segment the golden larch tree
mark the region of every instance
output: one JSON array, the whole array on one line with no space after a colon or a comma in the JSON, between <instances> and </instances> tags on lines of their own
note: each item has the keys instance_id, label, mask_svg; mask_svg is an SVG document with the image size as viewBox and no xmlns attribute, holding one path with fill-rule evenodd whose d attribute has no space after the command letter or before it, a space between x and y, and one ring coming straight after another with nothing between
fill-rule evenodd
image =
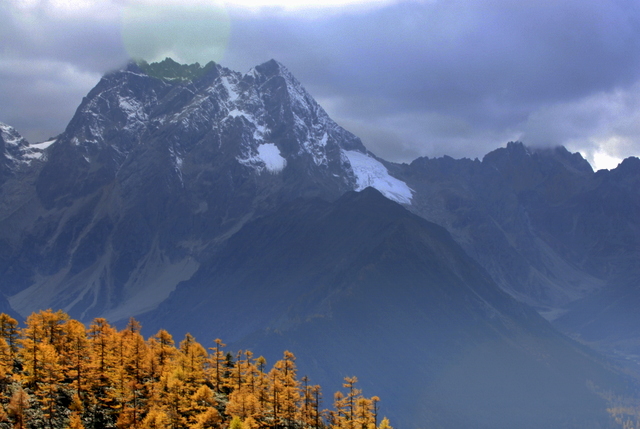
<instances>
[{"instance_id":1,"label":"golden larch tree","mask_svg":"<svg viewBox=\"0 0 640 429\"><path fill-rule=\"evenodd\" d=\"M210 358L210 372L211 374L209 378L212 382L215 388L216 392L222 392L223 383L222 376L223 378L224 369L225 355L223 349L226 345L222 341L221 339L217 338L213 341L215 342L215 347L209 349L214 352L213 353Z\"/></svg>"}]
</instances>

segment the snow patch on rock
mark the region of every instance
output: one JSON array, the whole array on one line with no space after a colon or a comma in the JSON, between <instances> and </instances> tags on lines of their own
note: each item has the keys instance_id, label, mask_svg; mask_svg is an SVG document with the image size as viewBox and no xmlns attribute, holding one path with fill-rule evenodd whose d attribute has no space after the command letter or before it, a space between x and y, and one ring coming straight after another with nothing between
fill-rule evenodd
<instances>
[{"instance_id":1,"label":"snow patch on rock","mask_svg":"<svg viewBox=\"0 0 640 429\"><path fill-rule=\"evenodd\" d=\"M23 157L27 159L24 160L27 162L32 159L36 159L38 160L43 158L43 152L35 151L26 151L23 153Z\"/></svg>"},{"instance_id":2,"label":"snow patch on rock","mask_svg":"<svg viewBox=\"0 0 640 429\"><path fill-rule=\"evenodd\" d=\"M266 170L272 173L277 173L283 170L287 163L285 158L281 154L277 146L272 143L265 143L257 146L257 154L254 154L246 158L238 158L238 162L246 166L252 167L259 172L266 168Z\"/></svg>"},{"instance_id":3,"label":"snow patch on rock","mask_svg":"<svg viewBox=\"0 0 640 429\"><path fill-rule=\"evenodd\" d=\"M240 96L240 95L236 88L235 84L231 83L230 78L230 76L222 76L220 80L226 91L227 92L229 101L233 103L233 102L237 101Z\"/></svg>"},{"instance_id":4,"label":"snow patch on rock","mask_svg":"<svg viewBox=\"0 0 640 429\"><path fill-rule=\"evenodd\" d=\"M264 140L265 135L268 131L266 127L260 123L259 123L257 118L253 115L249 113L236 109L229 111L227 118L231 118L234 119L238 117L243 117L252 124L255 128L253 134L253 140L260 141Z\"/></svg>"},{"instance_id":5,"label":"snow patch on rock","mask_svg":"<svg viewBox=\"0 0 640 429\"><path fill-rule=\"evenodd\" d=\"M55 140L57 139L54 139L43 142L34 144L30 144L30 147L33 148L40 150L43 150L47 148L57 141Z\"/></svg>"},{"instance_id":6,"label":"snow patch on rock","mask_svg":"<svg viewBox=\"0 0 640 429\"><path fill-rule=\"evenodd\" d=\"M286 159L282 157L279 150L275 144L271 143L264 143L266 144L259 145L257 149L258 151L258 156L265 165L268 171L273 172L278 172L284 169L286 165Z\"/></svg>"},{"instance_id":7,"label":"snow patch on rock","mask_svg":"<svg viewBox=\"0 0 640 429\"><path fill-rule=\"evenodd\" d=\"M351 166L356 179L356 191L360 191L368 187L372 187L381 192L384 196L401 204L411 204L413 192L406 183L391 176L386 168L381 162L372 157L357 151L348 151L342 150L343 154L347 157Z\"/></svg>"}]
</instances>

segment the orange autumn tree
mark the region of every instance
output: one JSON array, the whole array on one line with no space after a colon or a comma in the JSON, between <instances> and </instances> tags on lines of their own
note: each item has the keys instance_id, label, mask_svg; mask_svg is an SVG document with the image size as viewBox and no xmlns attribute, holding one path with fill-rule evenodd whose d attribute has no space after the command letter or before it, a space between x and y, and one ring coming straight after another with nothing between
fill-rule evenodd
<instances>
[{"instance_id":1,"label":"orange autumn tree","mask_svg":"<svg viewBox=\"0 0 640 429\"><path fill-rule=\"evenodd\" d=\"M0 342L2 350L0 350L0 370L3 371L1 375L5 377L9 375L12 372L18 350L18 340L20 336L18 326L18 322L12 317L2 313L0 317Z\"/></svg>"},{"instance_id":2,"label":"orange autumn tree","mask_svg":"<svg viewBox=\"0 0 640 429\"><path fill-rule=\"evenodd\" d=\"M120 413L117 423L118 428L139 428L145 413L145 403L148 397L147 392L149 386L145 382L149 377L150 372L148 355L149 351L148 346L140 333L141 325L135 320L131 318L126 328L119 333L120 337L117 349L120 357L116 369L118 388L118 399L120 403Z\"/></svg>"},{"instance_id":3,"label":"orange autumn tree","mask_svg":"<svg viewBox=\"0 0 640 429\"><path fill-rule=\"evenodd\" d=\"M123 330L117 330L104 319L97 318L87 327L60 311L45 310L29 316L22 328L9 316L0 314L0 416L0 423L19 428L27 427L89 429L108 428L157 429L226 429L232 427L248 429L387 429L391 426L386 418L377 428L379 397L366 398L356 386L356 377L345 377L345 392L338 393L332 410L321 410L322 395L320 386L311 384L306 376L299 381L295 355L288 351L269 369L263 356L255 358L251 351L225 352L221 339L216 339L209 352L188 333L177 347L171 335L164 329L146 340L142 335L140 324L132 318Z\"/></svg>"},{"instance_id":4,"label":"orange autumn tree","mask_svg":"<svg viewBox=\"0 0 640 429\"><path fill-rule=\"evenodd\" d=\"M90 418L91 426L96 427L105 426L113 420L114 416L118 413L119 407L111 393L114 385L113 375L116 370L116 354L117 330L109 324L106 319L97 318L90 324L87 334L89 341L89 372L90 382L88 388L88 393L84 399L84 407Z\"/></svg>"},{"instance_id":5,"label":"orange autumn tree","mask_svg":"<svg viewBox=\"0 0 640 429\"><path fill-rule=\"evenodd\" d=\"M66 340L61 348L60 361L65 378L75 386L75 393L80 399L85 397L90 385L90 363L91 359L90 346L90 342L87 336L87 330L83 324L75 320L69 320L66 324L65 328L66 334Z\"/></svg>"}]
</instances>

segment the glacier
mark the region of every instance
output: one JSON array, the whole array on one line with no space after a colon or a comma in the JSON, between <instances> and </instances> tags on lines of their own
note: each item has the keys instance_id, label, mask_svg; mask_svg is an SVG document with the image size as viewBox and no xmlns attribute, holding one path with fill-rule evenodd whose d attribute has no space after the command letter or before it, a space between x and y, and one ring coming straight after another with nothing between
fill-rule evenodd
<instances>
[{"instance_id":1,"label":"glacier","mask_svg":"<svg viewBox=\"0 0 640 429\"><path fill-rule=\"evenodd\" d=\"M391 176L386 168L381 162L370 156L357 151L351 151L343 150L342 152L348 159L357 181L355 190L360 191L368 187L373 187L382 193L385 197L402 204L411 204L413 193L412 189L404 182Z\"/></svg>"}]
</instances>

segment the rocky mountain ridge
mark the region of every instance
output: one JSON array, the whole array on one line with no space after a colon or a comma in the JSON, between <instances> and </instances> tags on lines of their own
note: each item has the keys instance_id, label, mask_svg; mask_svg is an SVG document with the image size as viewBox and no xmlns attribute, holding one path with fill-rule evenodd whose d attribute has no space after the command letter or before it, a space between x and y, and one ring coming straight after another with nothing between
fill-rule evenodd
<instances>
[{"instance_id":1,"label":"rocky mountain ridge","mask_svg":"<svg viewBox=\"0 0 640 429\"><path fill-rule=\"evenodd\" d=\"M529 306L574 336L633 354L640 332L618 328L636 323L634 310L619 303L640 300L637 284L640 255L640 160L630 157L614 170L594 172L583 158L562 148L531 148L512 142L479 160L422 157L409 164L388 163L369 152L358 138L336 124L283 65L272 60L241 74L215 64L185 66L168 59L158 64L133 63L105 76L85 98L64 132L51 141L31 145L9 126L0 127L0 309L24 316L43 308L58 308L85 322L100 316L120 324L132 316L143 319L146 329L197 330L198 336L223 337L241 348L288 349L319 361L308 369L321 382L323 371L344 371L359 353L375 354L376 344L393 344L388 363L375 357L363 366L364 377L392 392L399 388L393 376L402 377L415 395L430 399L404 404L401 391L393 405L407 415L407 425L426 419L437 427L455 420L458 427L510 427L527 419L530 427L551 427L578 414L606 423L603 401L585 387L588 382L617 389L624 385L617 371L557 332ZM413 355L422 357L405 369L394 355L407 343ZM500 401L513 401L514 413L499 413ZM511 394L521 383L531 385L530 394ZM565 410L557 413L557 402L566 399ZM481 395L471 397L466 393L471 385ZM541 399L550 389L563 394ZM476 411L483 409L484 416L478 423ZM455 407L466 402L463 413Z\"/></svg>"},{"instance_id":2,"label":"rocky mountain ridge","mask_svg":"<svg viewBox=\"0 0 640 429\"><path fill-rule=\"evenodd\" d=\"M319 196L332 200L346 191L372 186L421 216L447 228L466 251L482 264L502 288L552 321L574 307L573 303L607 288L614 278L626 277L638 260L637 186L637 158L628 158L617 170L594 172L582 157L563 148L540 149L512 143L485 156L482 161L419 158L408 165L391 164L368 153L360 140L334 123L285 67L273 60L242 74L214 64L184 66L169 59L152 65L131 63L123 69L106 75L85 98L63 134L46 142L30 145L12 128L3 124L0 180L4 183L0 205L0 217L7 226L0 236L8 245L2 289L18 313L27 314L42 306L58 305L80 318L99 314L115 317L146 311L166 298L179 282L190 277L201 263L198 254L239 228L246 220L296 196ZM607 222L603 248L612 248L619 254L592 256L585 253L597 248L599 222ZM129 304L121 311L115 309L125 301L154 303L135 309ZM49 293L57 284L66 289L60 301ZM197 233L174 233L189 224L198 224ZM27 248L23 245L25 232L33 242L46 241ZM156 216L170 206L173 216ZM127 243L132 239L138 243L135 252ZM600 217L588 214L596 209L604 212ZM621 223L612 219L627 212ZM104 248L96 251L93 241ZM103 240L111 234L109 246Z\"/></svg>"},{"instance_id":3,"label":"rocky mountain ridge","mask_svg":"<svg viewBox=\"0 0 640 429\"><path fill-rule=\"evenodd\" d=\"M242 75L214 63L186 66L167 59L159 64L131 63L121 70L106 75L84 99L67 128L58 138L30 145L11 126L1 126L0 199L1 238L6 255L0 262L2 292L17 313L27 314L42 307L57 306L84 320L101 314L116 318L147 311L166 299L178 283L191 277L206 257L248 220L296 197L319 197L332 200L346 192L372 186L419 215L445 227L472 257L480 262L504 291L537 309L551 321L575 309L574 303L631 278L640 256L638 249L638 158L628 158L616 170L595 172L579 154L571 154L565 148L534 149L515 142L486 155L482 161L420 158L408 165L388 163L368 152L359 139L337 125L283 65L271 60Z\"/></svg>"},{"instance_id":4,"label":"rocky mountain ridge","mask_svg":"<svg viewBox=\"0 0 640 429\"><path fill-rule=\"evenodd\" d=\"M580 326L588 324L593 327L592 315L579 309L583 300L588 300L590 310L598 314L612 304L597 303L599 296L607 295L625 285L637 284L640 251L640 159L632 157L624 160L616 169L593 172L589 164L577 153L571 154L564 148L529 148L520 143L509 143L506 148L498 149L486 155L483 160L455 160L447 157L435 159L422 158L389 171L416 191L410 210L446 228L471 256L479 262L502 288L517 299L534 307L549 320L556 321L569 333L591 341L596 339ZM634 330L620 330L614 322L602 317L599 328L617 337L629 335L625 341L626 349L639 338ZM632 311L620 309L606 314L620 313L627 320L637 321ZM625 286L626 294L639 295L637 289ZM565 320L573 320L570 328ZM640 350L632 347L634 355Z\"/></svg>"}]
</instances>

